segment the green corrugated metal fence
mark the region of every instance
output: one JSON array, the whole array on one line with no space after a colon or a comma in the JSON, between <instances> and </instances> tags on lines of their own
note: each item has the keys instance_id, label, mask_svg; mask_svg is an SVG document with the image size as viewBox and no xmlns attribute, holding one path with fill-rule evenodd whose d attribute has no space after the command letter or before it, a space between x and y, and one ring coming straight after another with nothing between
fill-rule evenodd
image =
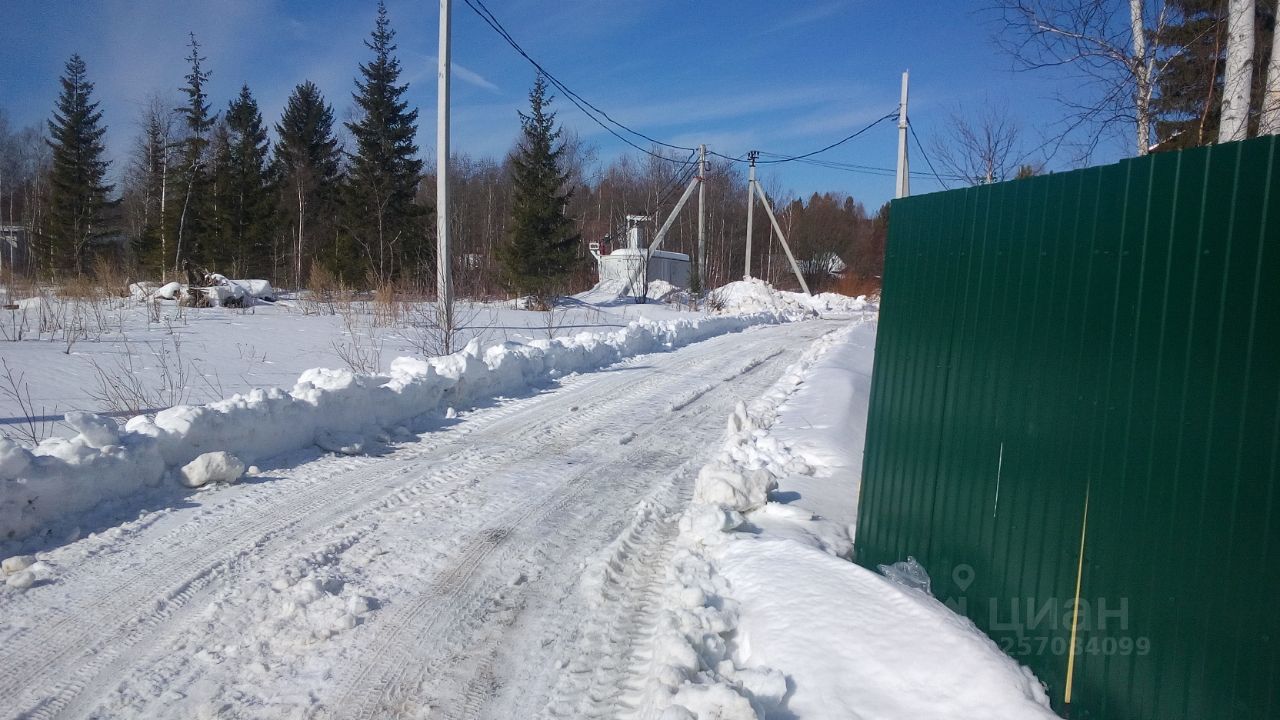
<instances>
[{"instance_id":1,"label":"green corrugated metal fence","mask_svg":"<svg viewBox=\"0 0 1280 720\"><path fill-rule=\"evenodd\" d=\"M1047 684L1055 708L1076 718L1135 719L1280 718L1280 176L1280 142L1268 138L1123 161L1115 165L898 200L892 206L857 534L857 559L868 567L916 556L933 578L933 593L966 615Z\"/></svg>"}]
</instances>

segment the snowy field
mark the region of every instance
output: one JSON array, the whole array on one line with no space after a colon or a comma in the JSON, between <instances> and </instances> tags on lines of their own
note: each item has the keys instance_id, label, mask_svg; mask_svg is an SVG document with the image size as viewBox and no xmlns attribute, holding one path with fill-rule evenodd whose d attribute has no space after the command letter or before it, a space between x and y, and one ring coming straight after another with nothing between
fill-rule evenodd
<instances>
[{"instance_id":1,"label":"snowy field","mask_svg":"<svg viewBox=\"0 0 1280 720\"><path fill-rule=\"evenodd\" d=\"M443 355L444 340L431 303L381 304L367 298L286 297L245 308L185 307L169 299L143 303L135 298L60 299L54 292L44 297L15 297L0 287L0 305L17 304L21 309L0 310L0 356L12 371L12 383L0 367L0 433L30 439L29 415L38 419L34 435L69 434L59 422L65 412L82 411L129 416L174 405L210 402L257 387L291 387L304 370L315 367L354 369L361 372L384 371L395 357ZM638 319L667 320L705 316L710 310L655 286L653 301L642 304L607 287L564 299L550 312L516 309L516 302L458 302L452 348L462 348L473 338L485 346L505 342L529 343L534 340L619 329ZM783 308L796 314L815 309L828 314L849 314L866 303L830 294L811 300L759 291L727 294L728 311L760 312Z\"/></svg>"},{"instance_id":2,"label":"snowy field","mask_svg":"<svg viewBox=\"0 0 1280 720\"><path fill-rule=\"evenodd\" d=\"M629 303L600 288L551 313L478 305L493 321L471 323L465 349L446 357L426 357L404 339L413 328L377 320L374 306L329 316L287 300L246 310L161 308L184 318L157 326L145 308L121 307L120 337L75 342L67 355L54 341L21 340L5 360L29 374L43 401L71 406L94 399L75 364L127 342L179 342L186 360L242 369L186 400L242 395L115 420L72 414L58 436L38 446L0 439L0 507L5 585L0 587L0 717L136 717L755 718L1050 717L1038 682L965 621L928 596L849 562L875 325L874 308L854 299L805 299L754 283L729 285L711 308ZM351 332L381 339L384 354L365 371L343 361ZM244 362L236 342L271 348L278 356ZM151 382L166 375L160 360L135 373Z\"/></svg>"}]
</instances>

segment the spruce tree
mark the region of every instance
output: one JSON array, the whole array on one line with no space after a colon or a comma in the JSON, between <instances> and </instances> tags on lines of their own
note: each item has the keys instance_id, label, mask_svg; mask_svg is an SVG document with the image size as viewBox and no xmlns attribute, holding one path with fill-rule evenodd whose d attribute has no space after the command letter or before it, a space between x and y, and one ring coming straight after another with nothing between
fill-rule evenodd
<instances>
[{"instance_id":1,"label":"spruce tree","mask_svg":"<svg viewBox=\"0 0 1280 720\"><path fill-rule=\"evenodd\" d=\"M316 257L331 265L335 259L331 242L324 248L319 241L331 220L340 176L341 149L333 133L333 112L314 83L307 81L297 86L289 98L281 120L275 127L278 139L274 152L274 161L279 178L281 209L290 222L290 277L299 288L306 279L307 259Z\"/></svg>"},{"instance_id":2,"label":"spruce tree","mask_svg":"<svg viewBox=\"0 0 1280 720\"><path fill-rule=\"evenodd\" d=\"M225 115L226 134L218 167L221 174L218 203L223 224L221 235L225 240L228 272L257 277L266 274L274 222L268 162L269 142L258 106L248 86L244 84L239 94L229 105Z\"/></svg>"},{"instance_id":3,"label":"spruce tree","mask_svg":"<svg viewBox=\"0 0 1280 720\"><path fill-rule=\"evenodd\" d=\"M176 271L182 259L190 259L199 263L208 261L208 248L204 247L211 234L211 218L213 203L211 174L209 170L208 150L217 115L211 114L205 88L210 73L202 68L203 57L199 53L199 43L191 32L190 41L191 54L186 58L192 68L185 77L187 84L181 90L187 95L188 103L174 110L184 119L187 133L182 146L179 174L180 202L176 203L177 225L173 264Z\"/></svg>"},{"instance_id":4,"label":"spruce tree","mask_svg":"<svg viewBox=\"0 0 1280 720\"><path fill-rule=\"evenodd\" d=\"M580 238L574 230L574 221L565 212L573 190L566 187L569 175L559 167L564 145L557 146L561 131L554 127L555 113L549 110L551 98L546 97L546 81L539 75L529 95L530 114L519 113L522 126L522 138L512 159L513 202L511 235L507 244L501 249L500 257L508 285L521 295L531 295L544 307L561 291L579 260L577 251Z\"/></svg>"},{"instance_id":5,"label":"spruce tree","mask_svg":"<svg viewBox=\"0 0 1280 720\"><path fill-rule=\"evenodd\" d=\"M344 198L344 235L351 244L338 250L345 256L344 265L355 265L361 256L378 284L384 284L416 268L405 266L420 259L425 237L426 209L415 204L414 200L422 173L422 161L416 157L418 149L415 143L417 111L402 99L408 84L397 84L402 69L394 53L396 46L384 3L379 2L375 28L365 45L375 53L372 61L359 67L361 78L356 81L357 92L353 93L360 119L346 124L355 142ZM353 267L344 267L340 275L354 278Z\"/></svg>"},{"instance_id":6,"label":"spruce tree","mask_svg":"<svg viewBox=\"0 0 1280 720\"><path fill-rule=\"evenodd\" d=\"M101 213L106 204L106 195L114 187L104 182L108 162L104 157L102 113L91 99L93 84L87 80L86 65L78 54L73 54L65 66L65 73L60 80L62 88L53 117L48 124L52 138L47 141L52 150L48 226L52 269L83 273L86 269L91 240L100 229Z\"/></svg>"}]
</instances>

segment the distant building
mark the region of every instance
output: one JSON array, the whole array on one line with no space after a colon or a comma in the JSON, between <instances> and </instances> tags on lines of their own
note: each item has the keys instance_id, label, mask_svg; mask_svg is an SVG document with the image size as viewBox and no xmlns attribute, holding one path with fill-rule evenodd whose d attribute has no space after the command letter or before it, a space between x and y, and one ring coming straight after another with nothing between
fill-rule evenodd
<instances>
[{"instance_id":1,"label":"distant building","mask_svg":"<svg viewBox=\"0 0 1280 720\"><path fill-rule=\"evenodd\" d=\"M0 273L7 273L23 266L27 261L29 254L29 243L27 236L26 228L20 225L0 225Z\"/></svg>"},{"instance_id":2,"label":"distant building","mask_svg":"<svg viewBox=\"0 0 1280 720\"><path fill-rule=\"evenodd\" d=\"M649 216L627 216L628 224L626 246L611 250L606 246L610 243L607 238L601 243L591 243L590 250L597 262L600 282L616 282L624 286L621 292L628 294L641 295L645 293L649 283L656 280L663 280L679 288L688 288L690 275L690 259L687 254L657 250L652 252L646 248L646 238L642 224L650 220Z\"/></svg>"}]
</instances>

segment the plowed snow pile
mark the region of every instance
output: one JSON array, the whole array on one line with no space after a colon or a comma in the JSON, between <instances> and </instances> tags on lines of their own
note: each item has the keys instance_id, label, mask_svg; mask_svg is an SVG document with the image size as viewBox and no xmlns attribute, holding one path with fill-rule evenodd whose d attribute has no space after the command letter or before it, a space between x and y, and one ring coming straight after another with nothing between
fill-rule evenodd
<instances>
[{"instance_id":1,"label":"plowed snow pile","mask_svg":"<svg viewBox=\"0 0 1280 720\"><path fill-rule=\"evenodd\" d=\"M468 407L483 400L522 393L567 374L596 370L638 354L664 351L756 325L795 319L791 314L765 310L758 313L659 321L640 319L616 331L537 340L524 344L509 341L483 349L475 339L462 351L444 357L395 359L386 373L360 374L344 369L315 368L304 371L292 389L260 388L206 405L180 405L149 416L139 415L120 428L112 420L88 413L69 413L65 419L77 434L69 438L51 438L31 447L0 437L0 543L11 543L50 531L53 523L159 484L166 476L180 475L187 486L234 479L229 469L312 446L336 453L358 454L410 436L404 424L422 415L442 416L454 407ZM204 454L226 452L215 464L211 460L183 475L179 470Z\"/></svg>"},{"instance_id":2,"label":"plowed snow pile","mask_svg":"<svg viewBox=\"0 0 1280 720\"><path fill-rule=\"evenodd\" d=\"M799 316L812 315L847 314L876 309L863 296L852 298L834 293L821 293L812 297L801 293L778 290L765 281L754 278L730 283L710 293L710 304L720 311L731 313L778 312Z\"/></svg>"},{"instance_id":3,"label":"plowed snow pile","mask_svg":"<svg viewBox=\"0 0 1280 720\"><path fill-rule=\"evenodd\" d=\"M994 642L925 591L906 587L850 562L862 441L870 380L874 325L862 322L818 341L764 397L739 406L730 419L724 449L698 475L693 503L685 514L667 582L663 614L656 638L651 703L669 719L850 718L894 720L902 718L1053 718L1043 687L1033 674L1000 651ZM743 284L740 297L767 297L761 287Z\"/></svg>"}]
</instances>

